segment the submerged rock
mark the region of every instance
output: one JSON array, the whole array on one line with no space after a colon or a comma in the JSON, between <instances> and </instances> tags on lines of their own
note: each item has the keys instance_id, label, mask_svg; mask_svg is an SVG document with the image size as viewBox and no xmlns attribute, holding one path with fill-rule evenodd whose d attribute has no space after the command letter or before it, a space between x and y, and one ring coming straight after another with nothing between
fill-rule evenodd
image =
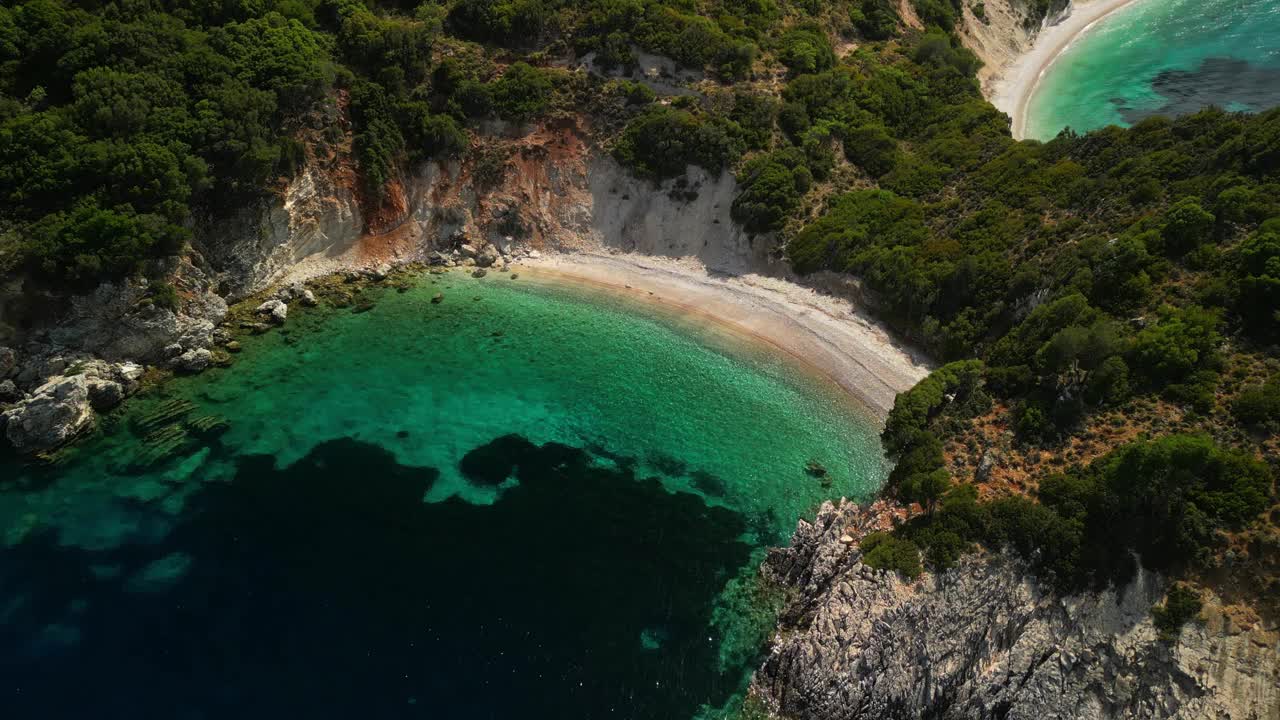
<instances>
[{"instance_id":1,"label":"submerged rock","mask_svg":"<svg viewBox=\"0 0 1280 720\"><path fill-rule=\"evenodd\" d=\"M433 304L437 304L441 303L444 299L444 295L442 292L438 292L432 297L431 301Z\"/></svg>"},{"instance_id":2,"label":"submerged rock","mask_svg":"<svg viewBox=\"0 0 1280 720\"><path fill-rule=\"evenodd\" d=\"M486 276L487 272L484 268L479 268L472 272L471 274L473 278L482 278Z\"/></svg>"},{"instance_id":3,"label":"submerged rock","mask_svg":"<svg viewBox=\"0 0 1280 720\"><path fill-rule=\"evenodd\" d=\"M32 453L55 449L65 444L93 425L94 413L90 401L88 380L83 374L52 379L36 389L31 395L3 413L6 436L19 452Z\"/></svg>"}]
</instances>

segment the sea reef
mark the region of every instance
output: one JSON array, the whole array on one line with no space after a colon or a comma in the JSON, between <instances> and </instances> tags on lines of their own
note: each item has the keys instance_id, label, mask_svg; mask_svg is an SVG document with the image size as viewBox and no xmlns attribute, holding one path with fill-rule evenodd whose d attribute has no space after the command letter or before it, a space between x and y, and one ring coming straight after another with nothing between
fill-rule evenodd
<instances>
[{"instance_id":1,"label":"sea reef","mask_svg":"<svg viewBox=\"0 0 1280 720\"><path fill-rule=\"evenodd\" d=\"M1241 628L1209 597L1200 619L1185 626L1178 641L1161 640L1149 612L1163 597L1168 583L1146 572L1126 587L1063 597L1035 578L1021 560L1002 554L972 554L947 572L924 575L915 582L863 565L858 543L865 534L886 527L884 504L872 508L826 502L812 523L801 521L789 548L773 550L761 571L791 591L792 599L782 615L774 645L754 679L751 694L778 717L829 720L917 718L1197 718L1280 719L1280 634L1274 624Z\"/></svg>"}]
</instances>

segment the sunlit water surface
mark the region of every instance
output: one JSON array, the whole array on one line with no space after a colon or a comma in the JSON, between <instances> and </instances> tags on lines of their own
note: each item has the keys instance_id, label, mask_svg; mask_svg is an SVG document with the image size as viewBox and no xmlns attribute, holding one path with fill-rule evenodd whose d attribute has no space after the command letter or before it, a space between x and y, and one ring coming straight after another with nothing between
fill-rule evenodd
<instances>
[{"instance_id":1,"label":"sunlit water surface","mask_svg":"<svg viewBox=\"0 0 1280 720\"><path fill-rule=\"evenodd\" d=\"M549 718L677 718L717 716L742 687L771 620L753 573L765 547L785 541L796 521L827 497L869 497L886 473L872 421L832 387L769 351L725 333L691 325L657 308L578 288L536 285L497 272L479 280L456 273L365 292L374 308L294 310L285 328L248 340L233 366L166 383L103 420L99 434L77 447L55 468L0 460L0 703L8 717L251 718L312 717ZM805 470L811 460L828 469L825 479Z\"/></svg>"},{"instance_id":2,"label":"sunlit water surface","mask_svg":"<svg viewBox=\"0 0 1280 720\"><path fill-rule=\"evenodd\" d=\"M1043 78L1028 106L1026 137L1049 140L1065 127L1082 132L1113 124L1128 126L1150 115L1180 115L1213 105L1232 111L1258 111L1280 105L1280 0L1140 0L1108 16L1079 38L1059 57Z\"/></svg>"}]
</instances>

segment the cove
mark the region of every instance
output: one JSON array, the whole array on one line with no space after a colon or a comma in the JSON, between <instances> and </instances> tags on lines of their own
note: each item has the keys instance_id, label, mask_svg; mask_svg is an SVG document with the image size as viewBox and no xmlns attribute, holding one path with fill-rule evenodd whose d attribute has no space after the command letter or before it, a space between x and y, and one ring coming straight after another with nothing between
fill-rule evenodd
<instances>
[{"instance_id":1,"label":"cove","mask_svg":"<svg viewBox=\"0 0 1280 720\"><path fill-rule=\"evenodd\" d=\"M292 312L284 328L243 340L244 350L230 367L167 382L102 421L99 432L48 467L0 460L0 670L6 679L4 704L22 716L249 717L718 717L742 688L772 617L753 577L764 548L784 541L796 522L828 497L869 498L887 474L873 421L832 386L769 347L596 289L454 273L364 290L356 306ZM813 461L827 469L824 478L805 469Z\"/></svg>"},{"instance_id":2,"label":"cove","mask_svg":"<svg viewBox=\"0 0 1280 720\"><path fill-rule=\"evenodd\" d=\"M1259 111L1280 105L1280 48L1274 40L1280 33L1280 0L1139 0L1102 20L1072 43L1045 72L1028 105L1026 137L1048 141L1067 126L1080 133L1113 124L1128 126L1153 115L1176 115L1194 112L1212 104L1230 111Z\"/></svg>"}]
</instances>

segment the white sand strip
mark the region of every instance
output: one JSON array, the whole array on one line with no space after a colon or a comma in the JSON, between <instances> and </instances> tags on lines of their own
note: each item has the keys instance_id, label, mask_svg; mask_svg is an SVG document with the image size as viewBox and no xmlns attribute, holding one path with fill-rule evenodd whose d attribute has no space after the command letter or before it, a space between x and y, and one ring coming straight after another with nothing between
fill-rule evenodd
<instances>
[{"instance_id":1,"label":"white sand strip","mask_svg":"<svg viewBox=\"0 0 1280 720\"><path fill-rule=\"evenodd\" d=\"M1074 3L1072 13L1056 25L1047 28L1037 37L1031 49L1016 60L993 86L992 104L1012 118L1012 133L1015 139L1023 139L1025 135L1029 102L1042 78L1052 65L1075 40L1109 15L1137 0L1092 0Z\"/></svg>"},{"instance_id":2,"label":"white sand strip","mask_svg":"<svg viewBox=\"0 0 1280 720\"><path fill-rule=\"evenodd\" d=\"M825 295L785 280L752 274L733 276L710 274L697 260L679 260L639 255L574 253L524 261L512 268L532 280L581 282L673 308L692 320L704 320L770 345L820 373L854 396L875 415L882 419L892 407L896 394L915 385L930 369L924 356L896 342L881 325L848 301Z\"/></svg>"}]
</instances>

